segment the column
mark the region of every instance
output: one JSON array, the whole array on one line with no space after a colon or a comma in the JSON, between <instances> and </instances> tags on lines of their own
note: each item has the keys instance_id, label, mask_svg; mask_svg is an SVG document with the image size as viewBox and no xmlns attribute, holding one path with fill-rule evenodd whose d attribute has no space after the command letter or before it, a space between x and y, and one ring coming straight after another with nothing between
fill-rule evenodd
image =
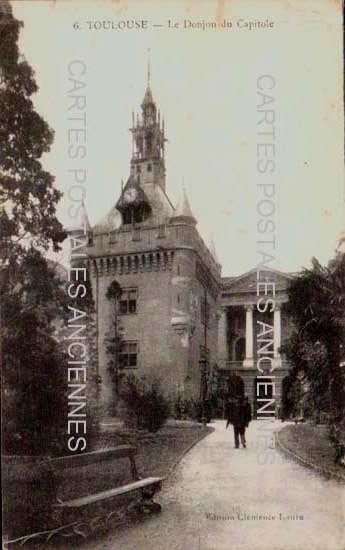
<instances>
[{"instance_id":1,"label":"column","mask_svg":"<svg viewBox=\"0 0 345 550\"><path fill-rule=\"evenodd\" d=\"M243 363L243 367L253 367L254 363L253 356L253 305L251 304L246 306L246 357Z\"/></svg>"},{"instance_id":2,"label":"column","mask_svg":"<svg viewBox=\"0 0 345 550\"><path fill-rule=\"evenodd\" d=\"M229 359L228 355L227 332L227 309L223 307L219 313L218 326L218 364L225 367L227 362Z\"/></svg>"},{"instance_id":3,"label":"column","mask_svg":"<svg viewBox=\"0 0 345 550\"><path fill-rule=\"evenodd\" d=\"M276 367L281 365L281 357L278 351L281 345L281 313L280 306L276 304L275 306L274 315L274 363Z\"/></svg>"}]
</instances>

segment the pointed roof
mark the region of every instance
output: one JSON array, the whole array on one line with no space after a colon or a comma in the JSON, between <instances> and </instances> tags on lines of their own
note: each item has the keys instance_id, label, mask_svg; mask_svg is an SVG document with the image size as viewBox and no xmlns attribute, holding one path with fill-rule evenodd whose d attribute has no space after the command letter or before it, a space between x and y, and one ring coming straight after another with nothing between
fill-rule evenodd
<instances>
[{"instance_id":1,"label":"pointed roof","mask_svg":"<svg viewBox=\"0 0 345 550\"><path fill-rule=\"evenodd\" d=\"M215 244L213 238L211 238L209 246L209 250L213 257L217 265L221 265L217 255Z\"/></svg>"},{"instance_id":2,"label":"pointed roof","mask_svg":"<svg viewBox=\"0 0 345 550\"><path fill-rule=\"evenodd\" d=\"M154 102L151 89L149 84L148 83L143 101L141 105L144 106L148 104L154 104Z\"/></svg>"},{"instance_id":3,"label":"pointed roof","mask_svg":"<svg viewBox=\"0 0 345 550\"><path fill-rule=\"evenodd\" d=\"M87 231L92 229L90 224L88 215L85 204L84 205L84 200L82 200L82 205L80 215L80 219L82 223L82 227L86 229Z\"/></svg>"},{"instance_id":4,"label":"pointed roof","mask_svg":"<svg viewBox=\"0 0 345 550\"><path fill-rule=\"evenodd\" d=\"M148 104L154 104L154 102L151 89L151 70L150 57L149 57L148 61L147 74L147 86L144 98L142 103L142 107ZM150 51L149 50L149 54L150 56Z\"/></svg>"},{"instance_id":5,"label":"pointed roof","mask_svg":"<svg viewBox=\"0 0 345 550\"><path fill-rule=\"evenodd\" d=\"M81 231L84 233L91 231L91 227L88 216L84 201L83 198L79 209L78 214L75 225L74 225L68 230L73 231Z\"/></svg>"},{"instance_id":6,"label":"pointed roof","mask_svg":"<svg viewBox=\"0 0 345 550\"><path fill-rule=\"evenodd\" d=\"M172 216L171 215L171 220L175 220L177 219L187 221L196 225L197 221L192 213L190 205L185 189L183 188L174 212Z\"/></svg>"}]
</instances>

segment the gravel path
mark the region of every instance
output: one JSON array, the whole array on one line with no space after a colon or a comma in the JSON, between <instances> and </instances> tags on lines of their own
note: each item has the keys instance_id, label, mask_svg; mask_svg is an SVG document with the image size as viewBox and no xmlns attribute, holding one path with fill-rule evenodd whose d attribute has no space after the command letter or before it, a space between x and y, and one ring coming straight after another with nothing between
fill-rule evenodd
<instances>
[{"instance_id":1,"label":"gravel path","mask_svg":"<svg viewBox=\"0 0 345 550\"><path fill-rule=\"evenodd\" d=\"M157 496L157 500L163 505L163 512L138 524L116 530L111 534L83 548L98 550L120 549L125 550L334 550L345 550L345 496L344 485L332 480L327 481L319 477L316 473L288 460L274 449L269 453L270 463L262 465L258 461L258 422L252 422L247 433L248 448L237 450L233 448L232 431L225 429L225 421L217 421L212 424L216 430L195 446L182 460ZM281 423L272 423L272 429L281 429Z\"/></svg>"}]
</instances>

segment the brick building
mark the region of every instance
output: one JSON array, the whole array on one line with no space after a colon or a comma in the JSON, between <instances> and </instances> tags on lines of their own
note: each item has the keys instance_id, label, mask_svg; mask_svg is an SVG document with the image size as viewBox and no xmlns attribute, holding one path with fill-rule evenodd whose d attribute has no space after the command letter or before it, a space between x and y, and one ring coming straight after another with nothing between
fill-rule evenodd
<instances>
[{"instance_id":1,"label":"brick building","mask_svg":"<svg viewBox=\"0 0 345 550\"><path fill-rule=\"evenodd\" d=\"M256 368L255 330L253 323L253 306L255 302L252 272L239 277L221 278L221 268L212 243L208 249L200 235L185 190L174 208L169 199L166 187L164 150L166 142L164 124L154 100L148 83L140 114L132 117L132 153L129 176L117 201L102 220L92 228L83 204L79 224L70 232L74 236L86 231L88 245L86 251L96 309L96 351L98 358L98 375L100 379L100 403L107 404L113 399L112 386L109 372L106 340L113 330L115 305L105 297L110 284L116 279L122 290L116 313L117 323L121 327L123 343L119 356L119 361L125 372L147 377L153 374L161 378L167 395L173 399L180 395L196 398L200 397L202 373L206 370L208 375L218 373L218 388L227 383L230 374L235 373L243 379L246 392L254 403ZM288 324L286 318L281 325L280 308L274 313L275 345L280 399L282 382L288 371L288 366L278 353L281 337ZM273 275L279 284L278 300L281 305L287 299L286 290L290 276L275 271Z\"/></svg>"},{"instance_id":2,"label":"brick building","mask_svg":"<svg viewBox=\"0 0 345 550\"><path fill-rule=\"evenodd\" d=\"M106 343L107 336L111 333L114 314L114 304L106 298L106 292L112 281L117 280L122 290L117 315L123 341L119 359L126 373L133 372L142 376L155 374L163 380L166 393L173 398L179 393L188 396L200 396L201 366L205 365L205 356L209 368L217 361L217 300L221 286L221 268L215 255L204 243L196 228L197 222L192 213L187 196L184 190L175 209L171 203L166 190L164 153L165 139L164 123L154 101L149 83L141 107L141 116L133 117L132 129L133 148L129 176L116 203L99 223L91 229L84 204L81 210L80 224L71 232L74 236L85 227L88 239L87 254L96 309L98 372L101 379L100 398L102 403L108 403L112 398Z\"/></svg>"}]
</instances>

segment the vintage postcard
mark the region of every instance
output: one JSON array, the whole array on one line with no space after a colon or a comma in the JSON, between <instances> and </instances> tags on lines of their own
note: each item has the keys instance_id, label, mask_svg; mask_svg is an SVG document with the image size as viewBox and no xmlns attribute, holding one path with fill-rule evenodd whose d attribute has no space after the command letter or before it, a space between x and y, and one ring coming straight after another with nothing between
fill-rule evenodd
<instances>
[{"instance_id":1,"label":"vintage postcard","mask_svg":"<svg viewBox=\"0 0 345 550\"><path fill-rule=\"evenodd\" d=\"M345 230L342 2L333 0L98 0L0 0L0 157L3 548L165 550L345 550Z\"/></svg>"}]
</instances>

